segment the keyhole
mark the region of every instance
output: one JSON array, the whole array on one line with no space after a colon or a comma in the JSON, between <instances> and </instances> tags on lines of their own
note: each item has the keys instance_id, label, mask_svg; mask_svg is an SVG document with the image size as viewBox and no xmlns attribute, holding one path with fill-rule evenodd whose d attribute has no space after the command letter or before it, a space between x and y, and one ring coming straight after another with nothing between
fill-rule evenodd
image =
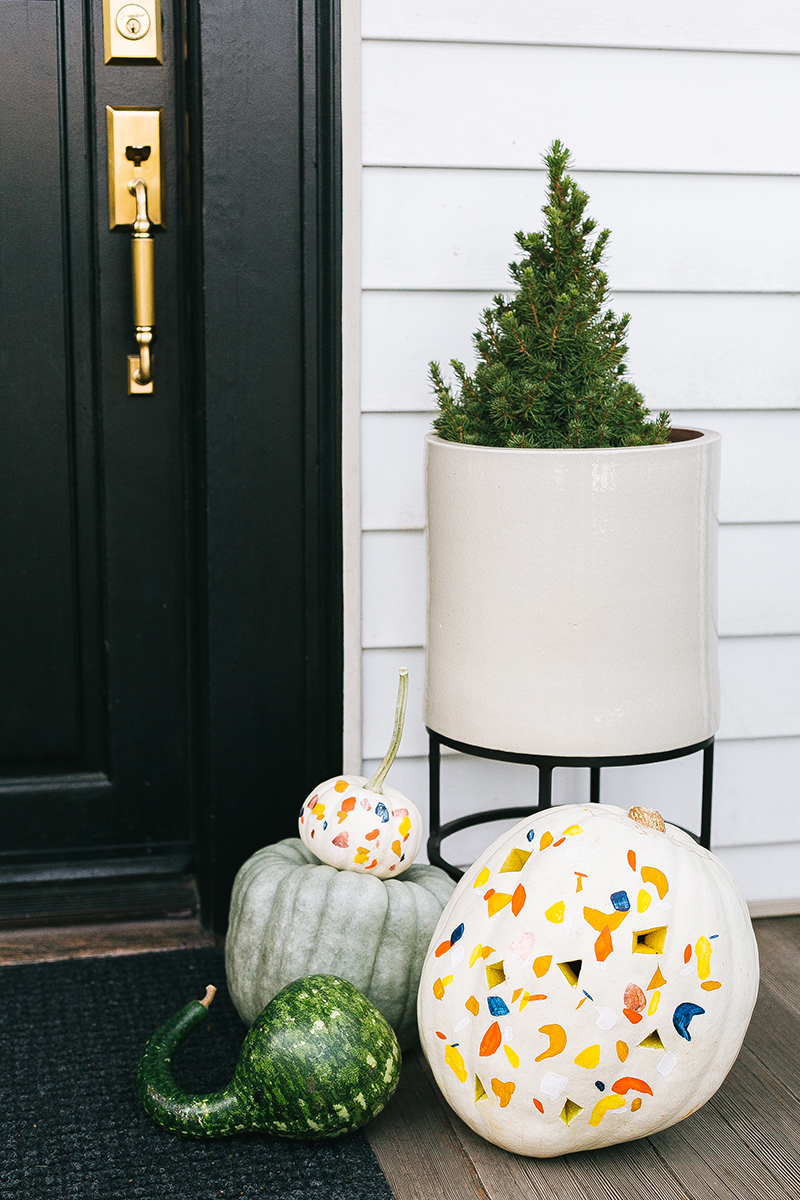
<instances>
[{"instance_id":1,"label":"keyhole","mask_svg":"<svg viewBox=\"0 0 800 1200\"><path fill-rule=\"evenodd\" d=\"M149 158L151 151L151 146L134 146L130 145L126 147L125 155L128 160L133 162L137 168L145 161Z\"/></svg>"},{"instance_id":2,"label":"keyhole","mask_svg":"<svg viewBox=\"0 0 800 1200\"><path fill-rule=\"evenodd\" d=\"M146 9L139 4L130 3L122 6L116 14L116 25L119 32L123 37L131 41L138 41L147 34L150 28L150 17Z\"/></svg>"}]
</instances>

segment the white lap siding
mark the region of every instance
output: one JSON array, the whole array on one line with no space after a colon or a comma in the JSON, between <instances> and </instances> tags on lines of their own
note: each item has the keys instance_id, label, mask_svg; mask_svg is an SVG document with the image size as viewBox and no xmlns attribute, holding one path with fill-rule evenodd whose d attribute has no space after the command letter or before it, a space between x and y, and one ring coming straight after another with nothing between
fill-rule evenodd
<instances>
[{"instance_id":1,"label":"white lap siding","mask_svg":"<svg viewBox=\"0 0 800 1200\"><path fill-rule=\"evenodd\" d=\"M643 6L636 0L506 0L490 5L474 0L367 0L361 14L361 308L360 312L362 753L368 775L389 743L398 665L412 672L407 733L391 781L427 809L427 743L422 721L425 614L423 443L433 408L426 370L429 359L472 358L471 332L493 293L508 286L506 264L515 253L514 230L539 228L545 181L540 155L556 136L572 148L576 178L590 192L590 214L613 231L607 260L615 310L631 312L629 373L654 411L669 407L677 421L715 428L723 434L720 554L720 619L723 710L716 755L714 846L735 872L749 899L778 911L800 911L800 143L795 131L800 103L800 6L781 0L682 0ZM604 772L603 797L624 805L639 801L686 826L699 826L700 761L689 760ZM479 808L524 803L536 793L535 769L448 756L442 766L444 819ZM454 838L448 850L456 861L469 862L501 827L492 826ZM554 786L557 802L588 797L588 771L557 771Z\"/></svg>"}]
</instances>

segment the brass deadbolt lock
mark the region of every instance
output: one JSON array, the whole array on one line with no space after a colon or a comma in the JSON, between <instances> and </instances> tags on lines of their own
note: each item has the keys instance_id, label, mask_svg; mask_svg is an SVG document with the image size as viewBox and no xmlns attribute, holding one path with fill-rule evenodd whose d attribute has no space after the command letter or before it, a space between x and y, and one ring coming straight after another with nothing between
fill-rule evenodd
<instances>
[{"instance_id":1,"label":"brass deadbolt lock","mask_svg":"<svg viewBox=\"0 0 800 1200\"><path fill-rule=\"evenodd\" d=\"M150 16L144 8L137 4L126 4L117 13L115 23L118 31L123 37L132 41L136 41L144 37L149 31L151 24Z\"/></svg>"},{"instance_id":2,"label":"brass deadbolt lock","mask_svg":"<svg viewBox=\"0 0 800 1200\"><path fill-rule=\"evenodd\" d=\"M162 63L160 0L103 0L103 15L105 60L107 64L136 62L158 64Z\"/></svg>"}]
</instances>

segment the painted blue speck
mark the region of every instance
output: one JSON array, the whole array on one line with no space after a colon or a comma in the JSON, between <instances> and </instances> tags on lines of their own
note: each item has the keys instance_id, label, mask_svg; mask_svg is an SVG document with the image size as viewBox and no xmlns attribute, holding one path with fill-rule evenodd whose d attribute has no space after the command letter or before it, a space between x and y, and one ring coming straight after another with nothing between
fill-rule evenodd
<instances>
[{"instance_id":1,"label":"painted blue speck","mask_svg":"<svg viewBox=\"0 0 800 1200\"><path fill-rule=\"evenodd\" d=\"M598 1090L602 1092L605 1091L605 1084L601 1081L595 1081L595 1085Z\"/></svg>"},{"instance_id":2,"label":"painted blue speck","mask_svg":"<svg viewBox=\"0 0 800 1200\"><path fill-rule=\"evenodd\" d=\"M464 923L462 923L450 934L450 939L451 945L455 943L462 938L465 928Z\"/></svg>"},{"instance_id":3,"label":"painted blue speck","mask_svg":"<svg viewBox=\"0 0 800 1200\"><path fill-rule=\"evenodd\" d=\"M326 819L323 823L323 831L327 829L328 823Z\"/></svg>"},{"instance_id":4,"label":"painted blue speck","mask_svg":"<svg viewBox=\"0 0 800 1200\"><path fill-rule=\"evenodd\" d=\"M710 935L710 940L712 940L719 937L721 935L715 934L714 935Z\"/></svg>"},{"instance_id":5,"label":"painted blue speck","mask_svg":"<svg viewBox=\"0 0 800 1200\"><path fill-rule=\"evenodd\" d=\"M593 1002L593 997L584 989L583 988L583 993L589 1000Z\"/></svg>"},{"instance_id":6,"label":"painted blue speck","mask_svg":"<svg viewBox=\"0 0 800 1200\"><path fill-rule=\"evenodd\" d=\"M405 858L405 854L403 854L400 859L400 862L403 862Z\"/></svg>"},{"instance_id":7,"label":"painted blue speck","mask_svg":"<svg viewBox=\"0 0 800 1200\"><path fill-rule=\"evenodd\" d=\"M689 1024L695 1016L704 1014L705 1010L701 1007L693 1003L685 1002L676 1007L673 1017L673 1024L679 1035L688 1041L692 1040L688 1028Z\"/></svg>"},{"instance_id":8,"label":"painted blue speck","mask_svg":"<svg viewBox=\"0 0 800 1200\"><path fill-rule=\"evenodd\" d=\"M611 902L615 910L625 912L630 911L630 902L626 891L622 890L611 894Z\"/></svg>"},{"instance_id":9,"label":"painted blue speck","mask_svg":"<svg viewBox=\"0 0 800 1200\"><path fill-rule=\"evenodd\" d=\"M534 840L535 834L534 830L532 829L530 830L529 830L526 836L528 841L531 842Z\"/></svg>"},{"instance_id":10,"label":"painted blue speck","mask_svg":"<svg viewBox=\"0 0 800 1200\"><path fill-rule=\"evenodd\" d=\"M389 820L389 812L385 804L380 800L375 807L376 816L384 823Z\"/></svg>"},{"instance_id":11,"label":"painted blue speck","mask_svg":"<svg viewBox=\"0 0 800 1200\"><path fill-rule=\"evenodd\" d=\"M489 995L487 999L487 1003L491 1016L504 1016L509 1014L509 1009L506 1003L501 997Z\"/></svg>"}]
</instances>

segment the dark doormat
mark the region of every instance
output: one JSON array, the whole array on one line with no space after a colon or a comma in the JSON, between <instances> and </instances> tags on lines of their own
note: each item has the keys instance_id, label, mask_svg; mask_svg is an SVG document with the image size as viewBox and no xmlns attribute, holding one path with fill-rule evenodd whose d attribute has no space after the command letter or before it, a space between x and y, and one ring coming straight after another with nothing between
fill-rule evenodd
<instances>
[{"instance_id":1,"label":"dark doormat","mask_svg":"<svg viewBox=\"0 0 800 1200\"><path fill-rule=\"evenodd\" d=\"M223 952L214 948L0 967L0 1077L4 1093L0 1132L0 1196L5 1200L87 1200L93 1196L108 1200L206 1200L277 1197L292 1200L391 1200L391 1191L362 1132L328 1142L295 1142L253 1134L215 1140L186 1139L168 1134L143 1114L135 1089L136 1067L142 1048L154 1029L193 998L201 999L209 982L219 987L206 1024L192 1035L176 1060L176 1076L188 1091L206 1092L229 1082L246 1031L236 1014L225 987Z\"/></svg>"}]
</instances>

